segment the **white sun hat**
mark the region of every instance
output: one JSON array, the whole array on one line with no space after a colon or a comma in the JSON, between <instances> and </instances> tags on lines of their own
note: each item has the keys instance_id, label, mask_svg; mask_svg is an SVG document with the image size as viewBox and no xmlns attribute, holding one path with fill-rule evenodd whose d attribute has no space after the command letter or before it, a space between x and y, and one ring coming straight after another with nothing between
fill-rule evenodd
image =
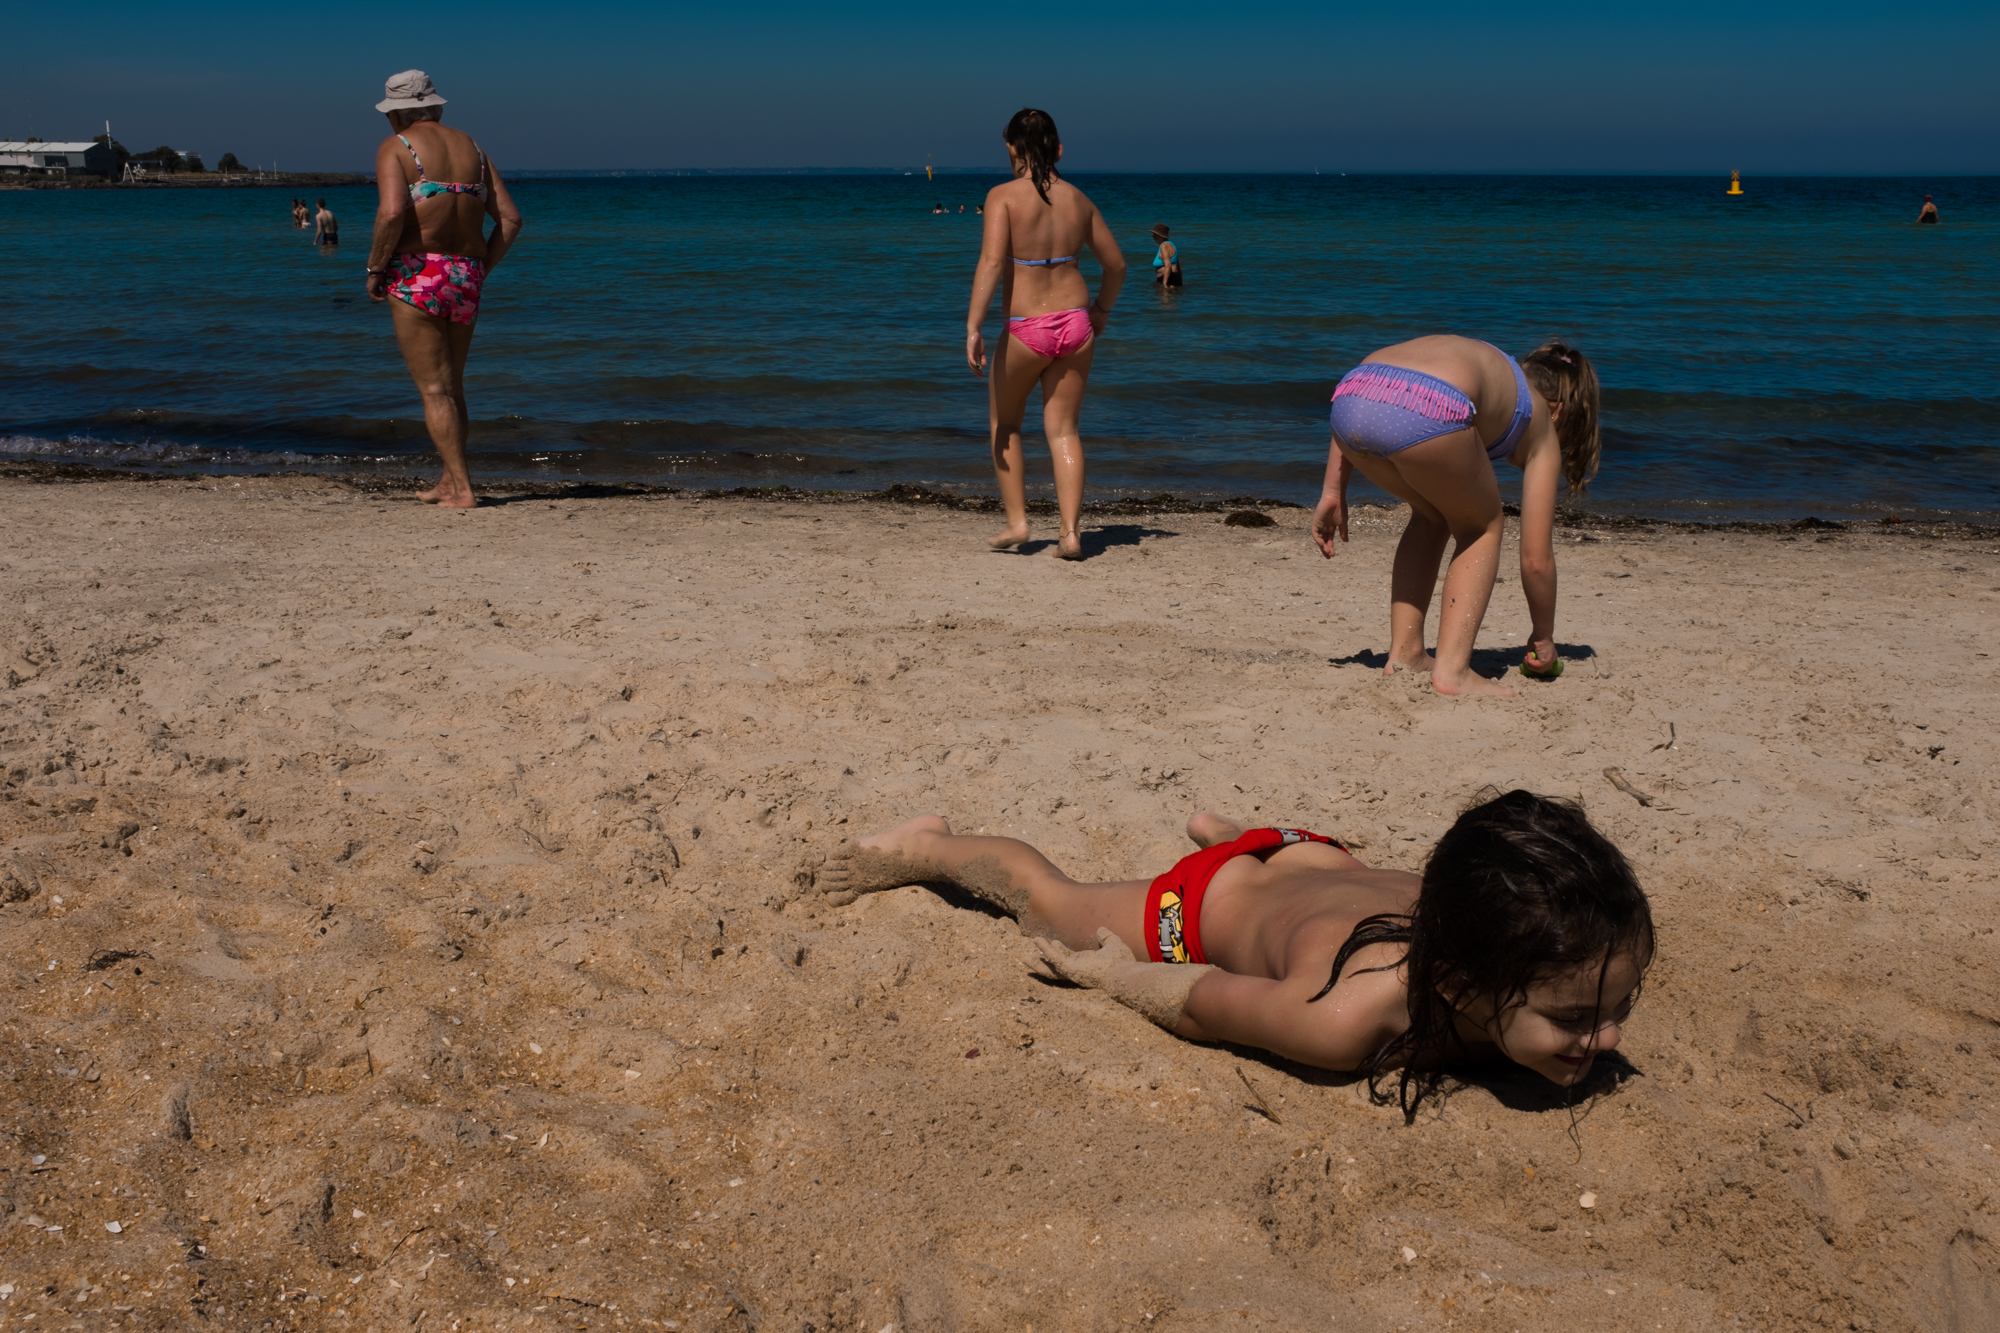
<instances>
[{"instance_id":1,"label":"white sun hat","mask_svg":"<svg viewBox=\"0 0 2000 1333\"><path fill-rule=\"evenodd\" d=\"M385 83L385 99L377 103L375 108L379 113L393 110L445 105L447 100L438 95L430 77L422 70L412 69L391 76Z\"/></svg>"}]
</instances>

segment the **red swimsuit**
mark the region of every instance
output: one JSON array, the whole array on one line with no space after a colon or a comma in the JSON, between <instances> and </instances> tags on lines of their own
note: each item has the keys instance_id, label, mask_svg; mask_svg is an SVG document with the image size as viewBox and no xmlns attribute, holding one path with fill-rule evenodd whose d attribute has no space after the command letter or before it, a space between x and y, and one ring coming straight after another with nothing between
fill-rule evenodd
<instances>
[{"instance_id":1,"label":"red swimsuit","mask_svg":"<svg viewBox=\"0 0 2000 1333\"><path fill-rule=\"evenodd\" d=\"M1143 926L1152 962L1207 964L1200 940L1199 919L1201 902L1216 872L1228 861L1239 855L1259 855L1293 843L1320 842L1348 851L1347 846L1330 837L1299 829L1263 828L1248 831L1232 841L1205 848L1182 859L1170 871L1154 880L1147 896Z\"/></svg>"}]
</instances>

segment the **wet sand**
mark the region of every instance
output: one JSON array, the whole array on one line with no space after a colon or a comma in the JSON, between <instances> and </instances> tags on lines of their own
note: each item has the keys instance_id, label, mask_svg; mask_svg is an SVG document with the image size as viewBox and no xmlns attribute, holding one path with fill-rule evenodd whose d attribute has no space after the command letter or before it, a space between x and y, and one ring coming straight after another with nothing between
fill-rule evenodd
<instances>
[{"instance_id":1,"label":"wet sand","mask_svg":"<svg viewBox=\"0 0 2000 1333\"><path fill-rule=\"evenodd\" d=\"M1993 869L1996 543L1888 533L1562 532L1564 678L1502 702L1437 698L1421 681L1379 676L1395 516L1369 511L1332 565L1310 549L1301 510L1248 530L1200 513L1100 521L1081 564L983 550L994 517L880 503L522 499L458 516L316 480L0 483L0 1036L0 1327L454 1329L1760 1328L1968 1329L2000 1326ZM1347 1079L1170 1037L1100 996L1036 981L1014 924L916 887L832 908L813 894L810 865L844 836L924 812L1030 839L1080 878L1151 876L1189 849L1179 829L1193 810L1320 828L1406 870L1484 784L1575 796L1632 857L1653 896L1662 946L1624 1045L1630 1074L1570 1108L1531 1076L1476 1081L1409 1128ZM1528 627L1518 586L1504 581L1481 643L1491 670Z\"/></svg>"}]
</instances>

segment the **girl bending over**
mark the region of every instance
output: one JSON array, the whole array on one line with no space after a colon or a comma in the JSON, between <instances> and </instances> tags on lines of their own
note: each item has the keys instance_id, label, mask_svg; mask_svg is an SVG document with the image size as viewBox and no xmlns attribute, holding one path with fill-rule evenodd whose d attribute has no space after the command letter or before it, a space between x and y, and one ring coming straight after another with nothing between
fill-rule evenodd
<instances>
[{"instance_id":1,"label":"girl bending over","mask_svg":"<svg viewBox=\"0 0 2000 1333\"><path fill-rule=\"evenodd\" d=\"M1156 879L1108 883L1073 882L1030 845L1010 838L954 835L943 819L929 815L845 846L818 871L816 883L838 905L862 893L919 883L951 883L1006 910L1034 935L1050 973L1105 993L1179 1036L1258 1047L1319 1068L1364 1072L1378 1101L1390 1100L1380 1084L1393 1072L1406 1119L1441 1082L1441 1061L1499 1054L1566 1088L1586 1078L1596 1055L1616 1048L1655 946L1648 902L1624 857L1573 805L1516 790L1469 808L1433 849L1422 876L1367 867L1333 839L1297 828L1248 828L1205 813L1190 819L1187 834L1202 848Z\"/></svg>"},{"instance_id":2,"label":"girl bending over","mask_svg":"<svg viewBox=\"0 0 2000 1333\"><path fill-rule=\"evenodd\" d=\"M1010 120L1003 135L1015 179L992 189L985 201L982 251L973 285L966 336L967 364L984 378L987 361L981 326L998 288L1008 331L993 348L989 403L991 449L1008 526L989 541L994 549L1012 549L1028 539L1021 428L1028 396L1038 382L1043 391L1045 433L1054 465L1060 524L1056 555L1074 560L1083 554L1077 528L1084 483L1084 461L1079 427L1080 407L1095 347L1123 283L1126 264L1107 225L1091 200L1056 173L1063 149L1052 120L1043 110L1023 109ZM1103 267L1099 294L1093 302L1077 261L1086 247Z\"/></svg>"},{"instance_id":3,"label":"girl bending over","mask_svg":"<svg viewBox=\"0 0 2000 1333\"><path fill-rule=\"evenodd\" d=\"M1572 496L1582 496L1599 459L1599 388L1593 367L1580 351L1559 341L1547 342L1519 363L1489 343L1452 335L1423 337L1376 351L1338 383L1331 408L1332 444L1323 492L1314 516L1313 537L1327 559L1347 537L1346 489L1354 471L1410 504L1412 514L1393 561L1389 672L1404 668L1428 670L1439 693L1512 695L1512 689L1473 674L1469 659L1496 580L1504 514L1495 467L1503 459L1523 470L1520 537L1521 578L1532 620L1523 672L1543 676L1560 674L1553 638L1557 585L1552 534L1558 476L1567 481ZM1435 658L1426 651L1424 630L1438 564L1448 538L1455 544L1445 583Z\"/></svg>"}]
</instances>

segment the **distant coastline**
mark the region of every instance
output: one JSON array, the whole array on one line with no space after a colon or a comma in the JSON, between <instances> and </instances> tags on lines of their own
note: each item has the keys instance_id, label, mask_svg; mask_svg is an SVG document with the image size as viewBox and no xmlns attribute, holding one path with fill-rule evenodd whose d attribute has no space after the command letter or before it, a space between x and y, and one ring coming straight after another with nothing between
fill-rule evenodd
<instances>
[{"instance_id":1,"label":"distant coastline","mask_svg":"<svg viewBox=\"0 0 2000 1333\"><path fill-rule=\"evenodd\" d=\"M25 177L18 180L0 182L0 190L150 190L165 189L326 188L372 184L373 176L353 173L311 172L272 173L268 172L228 173L190 171L149 176L141 181L112 181L90 176L59 176Z\"/></svg>"}]
</instances>

